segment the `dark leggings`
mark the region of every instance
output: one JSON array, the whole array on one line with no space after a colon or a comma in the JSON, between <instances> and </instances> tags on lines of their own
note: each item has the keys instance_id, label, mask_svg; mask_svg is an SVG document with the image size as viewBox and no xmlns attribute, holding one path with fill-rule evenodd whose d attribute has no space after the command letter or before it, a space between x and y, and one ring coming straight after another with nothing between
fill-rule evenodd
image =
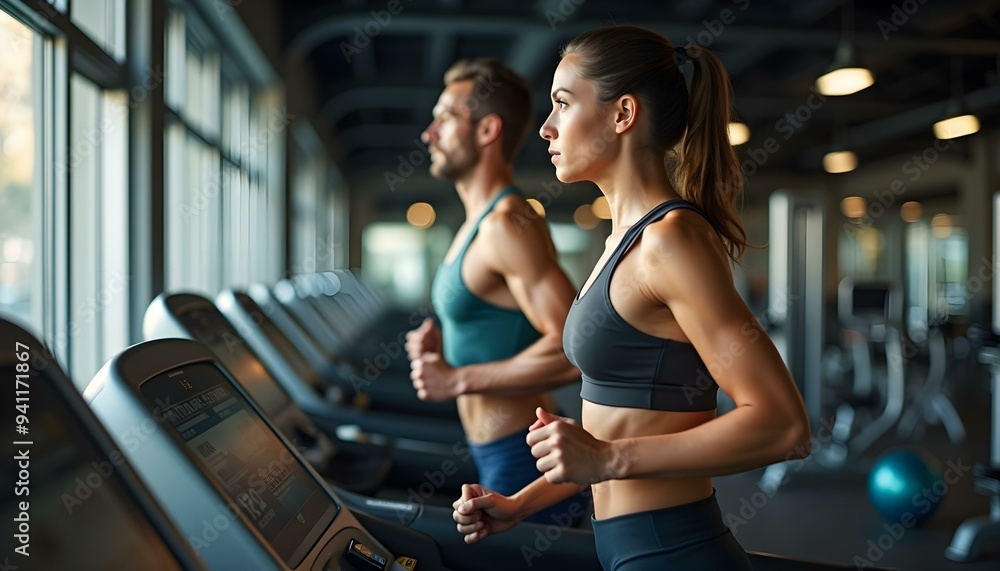
<instances>
[{"instance_id":1,"label":"dark leggings","mask_svg":"<svg viewBox=\"0 0 1000 571\"><path fill-rule=\"evenodd\" d=\"M598 556L605 571L640 571L725 570L740 571L752 569L748 556L723 522L720 509L714 494L703 500L674 507L653 510L593 521L593 526Z\"/></svg>"}]
</instances>

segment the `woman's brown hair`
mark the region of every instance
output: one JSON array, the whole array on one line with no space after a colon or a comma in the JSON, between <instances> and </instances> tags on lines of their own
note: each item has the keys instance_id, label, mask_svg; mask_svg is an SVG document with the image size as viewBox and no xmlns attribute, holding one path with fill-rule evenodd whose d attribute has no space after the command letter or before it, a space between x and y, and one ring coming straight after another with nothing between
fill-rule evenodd
<instances>
[{"instance_id":1,"label":"woman's brown hair","mask_svg":"<svg viewBox=\"0 0 1000 571\"><path fill-rule=\"evenodd\" d=\"M737 156L729 142L728 125L731 115L731 97L729 76L719 58L705 48L695 45L679 50L667 39L649 30L631 26L615 26L585 32L566 45L561 56L577 55L581 75L594 83L599 101L609 103L626 94L633 94L648 110L654 149L665 157L676 152L678 163L673 174L680 196L700 207L721 237L730 257L738 262L748 244L745 230L737 212L736 204L743 192L745 181ZM693 66L690 94L679 66L689 60Z\"/></svg>"}]
</instances>

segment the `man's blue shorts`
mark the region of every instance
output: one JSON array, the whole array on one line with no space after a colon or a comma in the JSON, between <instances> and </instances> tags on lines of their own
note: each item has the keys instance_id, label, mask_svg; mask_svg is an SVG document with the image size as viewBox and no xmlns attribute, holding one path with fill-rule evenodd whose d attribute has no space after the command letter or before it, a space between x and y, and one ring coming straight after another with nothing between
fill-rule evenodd
<instances>
[{"instance_id":1,"label":"man's blue shorts","mask_svg":"<svg viewBox=\"0 0 1000 571\"><path fill-rule=\"evenodd\" d=\"M470 443L469 449L479 472L479 484L506 496L512 495L543 475L536 469L536 459L532 456L526 440L528 429L485 444L477 445ZM554 524L563 527L576 527L585 515L589 516L592 511L589 498L581 494L577 494L561 502L528 517L524 521L542 524Z\"/></svg>"}]
</instances>

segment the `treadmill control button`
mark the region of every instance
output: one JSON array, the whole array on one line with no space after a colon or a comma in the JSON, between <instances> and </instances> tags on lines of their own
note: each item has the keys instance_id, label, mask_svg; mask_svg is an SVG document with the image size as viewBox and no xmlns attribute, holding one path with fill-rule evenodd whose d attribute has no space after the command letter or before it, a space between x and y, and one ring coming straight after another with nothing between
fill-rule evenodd
<instances>
[{"instance_id":1,"label":"treadmill control button","mask_svg":"<svg viewBox=\"0 0 1000 571\"><path fill-rule=\"evenodd\" d=\"M347 554L354 562L361 563L366 568L381 571L385 568L387 562L386 558L379 555L366 546L354 539L351 539L348 546Z\"/></svg>"}]
</instances>

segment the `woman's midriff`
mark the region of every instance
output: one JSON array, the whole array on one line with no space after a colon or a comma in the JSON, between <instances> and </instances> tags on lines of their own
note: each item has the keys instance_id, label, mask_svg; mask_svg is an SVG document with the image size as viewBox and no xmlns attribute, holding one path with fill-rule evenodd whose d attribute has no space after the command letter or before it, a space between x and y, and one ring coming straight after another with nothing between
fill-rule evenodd
<instances>
[{"instance_id":1,"label":"woman's midriff","mask_svg":"<svg viewBox=\"0 0 1000 571\"><path fill-rule=\"evenodd\" d=\"M592 486L595 518L599 520L618 516L687 504L712 496L712 486L711 477L694 478L659 478L616 480L607 480ZM583 401L583 427L597 439L608 441L619 439L676 433L688 430L715 418L716 411L682 412L671 412L607 406Z\"/></svg>"}]
</instances>

